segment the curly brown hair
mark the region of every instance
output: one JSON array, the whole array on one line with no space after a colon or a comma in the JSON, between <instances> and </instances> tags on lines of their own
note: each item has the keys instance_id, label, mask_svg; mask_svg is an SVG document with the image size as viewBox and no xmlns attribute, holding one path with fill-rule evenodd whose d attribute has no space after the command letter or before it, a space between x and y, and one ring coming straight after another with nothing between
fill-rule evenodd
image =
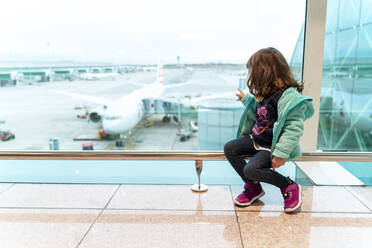
<instances>
[{"instance_id":1,"label":"curly brown hair","mask_svg":"<svg viewBox=\"0 0 372 248\"><path fill-rule=\"evenodd\" d=\"M303 92L303 84L299 84L294 78L290 70L290 68L286 60L282 54L276 49L271 47L270 47L261 49L252 55L249 59L246 65L249 73L247 84L251 94L260 101L264 98L270 96L279 90L290 87L296 88L299 92Z\"/></svg>"}]
</instances>

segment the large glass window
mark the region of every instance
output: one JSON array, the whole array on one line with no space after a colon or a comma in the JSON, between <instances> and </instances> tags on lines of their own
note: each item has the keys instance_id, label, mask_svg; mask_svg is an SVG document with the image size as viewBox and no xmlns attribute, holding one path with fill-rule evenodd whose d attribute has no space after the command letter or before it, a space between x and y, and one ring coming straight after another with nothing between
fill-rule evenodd
<instances>
[{"instance_id":1,"label":"large glass window","mask_svg":"<svg viewBox=\"0 0 372 248\"><path fill-rule=\"evenodd\" d=\"M323 68L318 143L318 149L323 150L350 151L372 151L372 141L371 137L372 131L372 92L371 88L372 72L372 45L371 41L372 33L371 11L372 4L372 0L347 0L349 1L327 0L328 5L324 52L324 63Z\"/></svg>"},{"instance_id":2,"label":"large glass window","mask_svg":"<svg viewBox=\"0 0 372 248\"><path fill-rule=\"evenodd\" d=\"M371 85L372 81L372 13L371 9L372 5L372 0L328 0L327 5L326 28L324 48L324 54L322 80L318 140L317 148L320 150L337 151L372 151L372 89ZM298 39L297 46L303 42L303 32ZM294 58L301 56L296 51ZM292 67L296 64L292 62Z\"/></svg>"},{"instance_id":3,"label":"large glass window","mask_svg":"<svg viewBox=\"0 0 372 248\"><path fill-rule=\"evenodd\" d=\"M73 0L7 0L2 2L0 52L0 138L0 150L152 150L222 150L224 143L235 137L243 107L235 98L236 88L244 86L247 75L245 64L249 57L260 48L271 46L278 48L290 62L297 52L295 73L301 76L303 45L296 46L296 42L305 18L305 0L231 1L179 1L161 0L157 1ZM353 41L356 47L361 41Z\"/></svg>"}]
</instances>

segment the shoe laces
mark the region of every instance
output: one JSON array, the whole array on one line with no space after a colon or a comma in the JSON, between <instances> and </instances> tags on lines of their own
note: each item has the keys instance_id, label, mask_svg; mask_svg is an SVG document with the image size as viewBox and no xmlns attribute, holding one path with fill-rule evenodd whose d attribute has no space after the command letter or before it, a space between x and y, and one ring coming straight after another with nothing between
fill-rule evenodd
<instances>
[{"instance_id":1,"label":"shoe laces","mask_svg":"<svg viewBox=\"0 0 372 248\"><path fill-rule=\"evenodd\" d=\"M285 201L290 197L291 197L292 193L293 190L290 190L286 192L283 194L283 197Z\"/></svg>"},{"instance_id":2,"label":"shoe laces","mask_svg":"<svg viewBox=\"0 0 372 248\"><path fill-rule=\"evenodd\" d=\"M290 198L290 192L287 192L283 194L283 197L285 201L289 196Z\"/></svg>"},{"instance_id":3,"label":"shoe laces","mask_svg":"<svg viewBox=\"0 0 372 248\"><path fill-rule=\"evenodd\" d=\"M245 190L244 188L243 194L245 194L251 191L251 189L250 188L246 188Z\"/></svg>"}]
</instances>

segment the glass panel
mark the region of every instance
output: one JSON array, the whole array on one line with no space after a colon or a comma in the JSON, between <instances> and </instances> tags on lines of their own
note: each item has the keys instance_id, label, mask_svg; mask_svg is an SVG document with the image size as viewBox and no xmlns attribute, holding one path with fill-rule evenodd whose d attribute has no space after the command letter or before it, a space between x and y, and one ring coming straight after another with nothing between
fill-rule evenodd
<instances>
[{"instance_id":1,"label":"glass panel","mask_svg":"<svg viewBox=\"0 0 372 248\"><path fill-rule=\"evenodd\" d=\"M296 164L299 170L303 172L304 176L304 181L308 180L316 185L342 185L359 186L372 185L372 162L361 162L353 161L349 162L343 161L310 161L306 162L302 161L297 161ZM300 175L296 176L296 181L302 178Z\"/></svg>"},{"instance_id":2,"label":"glass panel","mask_svg":"<svg viewBox=\"0 0 372 248\"><path fill-rule=\"evenodd\" d=\"M372 21L372 8L370 8L372 1L370 0L362 0L361 3L361 22L362 24L371 23Z\"/></svg>"},{"instance_id":3,"label":"glass panel","mask_svg":"<svg viewBox=\"0 0 372 248\"><path fill-rule=\"evenodd\" d=\"M0 160L0 182L57 183L100 183L109 184L113 183L136 184L174 184L191 185L197 183L197 177L195 169L195 161L183 160L174 161L166 160L145 161L131 160L118 161L108 160L55 160L51 161L43 160ZM242 181L228 161L203 161L203 168L201 176L201 183L209 185L210 184L237 184L241 185ZM288 162L286 165L279 168L278 172L289 177L302 185L312 185L311 181L293 162Z\"/></svg>"},{"instance_id":4,"label":"glass panel","mask_svg":"<svg viewBox=\"0 0 372 248\"><path fill-rule=\"evenodd\" d=\"M360 63L364 65L368 64L368 59L372 58L372 23L360 27L359 32L359 36L358 51L357 57L358 55L358 61L360 61ZM357 69L361 69L363 68L359 68ZM360 73L359 76L361 76Z\"/></svg>"},{"instance_id":5,"label":"glass panel","mask_svg":"<svg viewBox=\"0 0 372 248\"><path fill-rule=\"evenodd\" d=\"M371 138L372 130L372 107L371 103L372 95L371 85L372 69L372 59L371 42L372 28L370 23L362 23L366 19L362 19L355 13L359 13L361 6L358 1L339 1L339 9L335 8L329 8L333 13L328 13L327 20L327 26L329 30L325 37L324 57L322 83L318 141L318 149L323 150L350 151L372 151L372 145ZM331 29L329 26L328 18L332 18L338 10L340 17L340 29ZM328 0L328 7L337 1ZM367 1L363 1L363 8L367 8ZM360 26L356 25L360 22Z\"/></svg>"},{"instance_id":6,"label":"glass panel","mask_svg":"<svg viewBox=\"0 0 372 248\"><path fill-rule=\"evenodd\" d=\"M356 177L363 183L366 185L371 186L372 186L372 162L338 162L341 166L347 170Z\"/></svg>"},{"instance_id":7,"label":"glass panel","mask_svg":"<svg viewBox=\"0 0 372 248\"><path fill-rule=\"evenodd\" d=\"M339 32L336 36L336 48L337 46L335 57L337 66L348 68L346 66L354 63L356 56L358 30L357 30L351 29L353 30L347 30Z\"/></svg>"},{"instance_id":8,"label":"glass panel","mask_svg":"<svg viewBox=\"0 0 372 248\"><path fill-rule=\"evenodd\" d=\"M293 54L290 63L291 70L296 79L296 80L300 81L302 80L303 62L304 39L304 25L303 25L299 34L299 35Z\"/></svg>"},{"instance_id":9,"label":"glass panel","mask_svg":"<svg viewBox=\"0 0 372 248\"><path fill-rule=\"evenodd\" d=\"M343 1L339 1L339 29L343 30L344 29L352 28L357 25L359 25L360 17L360 0L341 0Z\"/></svg>"},{"instance_id":10,"label":"glass panel","mask_svg":"<svg viewBox=\"0 0 372 248\"><path fill-rule=\"evenodd\" d=\"M336 71L336 60L335 62L336 56L336 47L337 49L336 42L336 34L330 33L326 35L326 37L324 47L324 61L323 70L327 70L331 73Z\"/></svg>"},{"instance_id":11,"label":"glass panel","mask_svg":"<svg viewBox=\"0 0 372 248\"><path fill-rule=\"evenodd\" d=\"M327 10L326 29L326 33L328 33L331 31L335 31L337 28L338 23L338 19L339 15L338 16L339 11L334 11L338 9L339 5L339 0L330 0L328 1L327 2Z\"/></svg>"},{"instance_id":12,"label":"glass panel","mask_svg":"<svg viewBox=\"0 0 372 248\"><path fill-rule=\"evenodd\" d=\"M148 0L130 1L67 0L62 2L55 0L4 0L2 4L1 26L4 39L0 39L0 80L2 87L0 91L0 129L6 142L0 142L0 150L142 150L221 150L224 144L235 137L243 107L235 98L236 88L243 85L247 75L245 65L249 57L260 48L271 46L278 48L290 62L294 50L302 55L303 45L295 46L304 18L306 1L277 0L261 1L174 1L168 0L152 1ZM302 59L297 59L297 66L302 69Z\"/></svg>"},{"instance_id":13,"label":"glass panel","mask_svg":"<svg viewBox=\"0 0 372 248\"><path fill-rule=\"evenodd\" d=\"M167 160L149 161L125 160L127 161L99 160L55 160L51 161L43 160L0 160L0 182L59 183L125 183L148 184L182 184L184 185L197 183L197 178L195 170L195 162L186 160L182 161L171 161ZM289 177L293 180L302 185L324 185L341 184L348 185L357 183L372 186L372 162L345 162L341 161L337 162L318 162L306 162L307 164L289 162L278 169L278 172ZM201 177L201 183L208 184L237 184L241 185L241 179L234 170L228 161L204 161Z\"/></svg>"}]
</instances>

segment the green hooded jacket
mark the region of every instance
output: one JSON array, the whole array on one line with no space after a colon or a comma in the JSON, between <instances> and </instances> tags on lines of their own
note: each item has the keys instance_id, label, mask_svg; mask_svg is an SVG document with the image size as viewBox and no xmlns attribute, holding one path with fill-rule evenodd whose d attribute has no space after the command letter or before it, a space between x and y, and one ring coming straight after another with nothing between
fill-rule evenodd
<instances>
[{"instance_id":1,"label":"green hooded jacket","mask_svg":"<svg viewBox=\"0 0 372 248\"><path fill-rule=\"evenodd\" d=\"M301 95L295 88L291 87L284 91L278 102L278 120L274 123L273 132L273 137L271 149L271 155L277 157L282 158L288 161L301 156L301 151L299 143L299 140L303 133L305 120L310 118L314 113L314 108L312 98ZM242 101L246 108L241 118L237 134L237 138L238 138L252 134L252 128L255 123L255 119L257 102L252 95L246 94Z\"/></svg>"}]
</instances>

